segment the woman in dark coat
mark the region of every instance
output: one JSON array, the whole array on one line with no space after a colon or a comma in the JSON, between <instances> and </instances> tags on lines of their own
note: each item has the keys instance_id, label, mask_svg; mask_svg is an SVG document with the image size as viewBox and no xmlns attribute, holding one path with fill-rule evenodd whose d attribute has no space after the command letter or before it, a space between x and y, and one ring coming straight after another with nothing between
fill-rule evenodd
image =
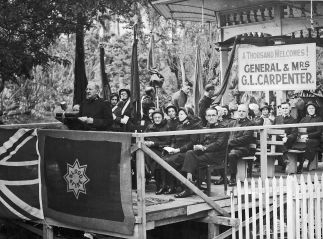
<instances>
[{"instance_id":1,"label":"woman in dark coat","mask_svg":"<svg viewBox=\"0 0 323 239\"><path fill-rule=\"evenodd\" d=\"M170 145L170 137L168 136L152 136L154 137L149 137L145 138L145 145L155 152L155 153L161 157L163 153L163 148ZM167 122L164 118L164 115L162 111L158 109L156 109L152 114L153 124L152 124L147 127L146 132L156 132L169 131L169 126L168 128ZM145 159L147 165L148 165L150 172L154 175L158 192L161 186L161 170L158 166L157 168L157 164L154 160L147 156Z\"/></svg>"},{"instance_id":2,"label":"woman in dark coat","mask_svg":"<svg viewBox=\"0 0 323 239\"><path fill-rule=\"evenodd\" d=\"M132 106L130 96L130 90L128 89L120 89L119 92L120 101L118 103L112 110L113 114L113 120L114 122L112 127L113 131L129 132L133 131L134 126L132 120L133 120L132 111Z\"/></svg>"},{"instance_id":3,"label":"woman in dark coat","mask_svg":"<svg viewBox=\"0 0 323 239\"><path fill-rule=\"evenodd\" d=\"M307 169L309 169L309 165L314 159L316 153L320 148L320 142L321 134L322 132L321 127L306 127L307 131L307 135L300 135L300 137L306 140L305 147L305 151L304 155L301 155L300 163L297 170L298 173L301 173L303 168L303 164L305 160L305 158L307 158L309 162L308 161ZM306 116L301 119L299 123L309 123L322 122L322 118L315 113L319 112L318 107L314 102L308 102L305 107L306 111Z\"/></svg>"},{"instance_id":4,"label":"woman in dark coat","mask_svg":"<svg viewBox=\"0 0 323 239\"><path fill-rule=\"evenodd\" d=\"M199 136L197 135L177 135L171 138L171 147L166 147L167 154L163 159L173 167L178 170L180 169L183 163L185 158L185 154L188 150L193 149L193 145L198 142ZM176 180L173 176L169 174L162 168L162 186L156 194L172 194L176 192L175 184ZM179 109L178 114L179 123L176 128L176 131L189 130L195 129L199 128L191 122L193 121L189 118L189 116L187 109L183 107Z\"/></svg>"}]
</instances>

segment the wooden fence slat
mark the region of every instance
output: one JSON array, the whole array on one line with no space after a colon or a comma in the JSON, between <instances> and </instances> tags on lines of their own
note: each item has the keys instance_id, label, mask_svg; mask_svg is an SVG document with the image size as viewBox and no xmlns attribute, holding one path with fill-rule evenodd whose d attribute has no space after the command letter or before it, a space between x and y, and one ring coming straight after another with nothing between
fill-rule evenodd
<instances>
[{"instance_id":1,"label":"wooden fence slat","mask_svg":"<svg viewBox=\"0 0 323 239\"><path fill-rule=\"evenodd\" d=\"M306 188L305 181L303 175L301 175L301 186L302 204L301 222L302 228L301 238L305 239L306 237L307 239L307 201Z\"/></svg>"},{"instance_id":2,"label":"wooden fence slat","mask_svg":"<svg viewBox=\"0 0 323 239\"><path fill-rule=\"evenodd\" d=\"M284 238L284 182L282 177L280 177L279 182L279 191L280 207L280 221L279 219L280 225L279 224L280 233L280 238Z\"/></svg>"},{"instance_id":3,"label":"wooden fence slat","mask_svg":"<svg viewBox=\"0 0 323 239\"><path fill-rule=\"evenodd\" d=\"M314 177L314 181L315 199L315 234L316 238L321 238L321 213L320 202L321 198L320 193L320 185L319 183L317 174L315 174Z\"/></svg>"},{"instance_id":4,"label":"wooden fence slat","mask_svg":"<svg viewBox=\"0 0 323 239\"><path fill-rule=\"evenodd\" d=\"M264 233L263 215L263 194L262 190L263 186L261 178L259 178L258 181L258 189L259 205L259 239L263 239Z\"/></svg>"},{"instance_id":5,"label":"wooden fence slat","mask_svg":"<svg viewBox=\"0 0 323 239\"><path fill-rule=\"evenodd\" d=\"M274 239L278 239L278 235L277 218L277 206L278 208L277 201L277 182L275 176L272 180L273 199L273 237Z\"/></svg>"},{"instance_id":6,"label":"wooden fence slat","mask_svg":"<svg viewBox=\"0 0 323 239\"><path fill-rule=\"evenodd\" d=\"M308 232L309 238L314 238L314 199L313 186L310 173L309 175L308 173L307 180L307 186L309 197L308 204L309 202L308 211L308 218L309 216L308 225Z\"/></svg>"},{"instance_id":7,"label":"wooden fence slat","mask_svg":"<svg viewBox=\"0 0 323 239\"><path fill-rule=\"evenodd\" d=\"M287 191L287 229L288 239L294 239L295 237L294 232L295 234L295 217L293 201L293 184L294 182L291 176L288 176L286 181Z\"/></svg>"},{"instance_id":8,"label":"wooden fence slat","mask_svg":"<svg viewBox=\"0 0 323 239\"><path fill-rule=\"evenodd\" d=\"M245 207L245 218L246 224L245 229L246 237L244 238L249 239L250 237L250 232L249 227L250 229L249 216L249 193L248 182L247 177L244 181L244 187L245 195L244 193Z\"/></svg>"},{"instance_id":9,"label":"wooden fence slat","mask_svg":"<svg viewBox=\"0 0 323 239\"><path fill-rule=\"evenodd\" d=\"M269 203L270 205L269 196L270 191L269 186L269 181L267 177L265 180L265 207L266 215L265 213L266 219L266 238L270 238L270 216Z\"/></svg>"},{"instance_id":10,"label":"wooden fence slat","mask_svg":"<svg viewBox=\"0 0 323 239\"><path fill-rule=\"evenodd\" d=\"M235 219L235 208L234 197L234 193L233 188L230 194L231 206L231 218L234 219ZM236 239L236 227L232 227L232 239ZM240 220L240 224L242 223Z\"/></svg>"},{"instance_id":11,"label":"wooden fence slat","mask_svg":"<svg viewBox=\"0 0 323 239\"><path fill-rule=\"evenodd\" d=\"M300 200L299 196L300 194L299 190L299 186L296 176L295 178L295 210L295 229L296 227L295 233L295 237L296 239L300 239L301 238L300 235Z\"/></svg>"},{"instance_id":12,"label":"wooden fence slat","mask_svg":"<svg viewBox=\"0 0 323 239\"><path fill-rule=\"evenodd\" d=\"M253 239L255 239L257 238L257 234L256 219L256 213L257 215L256 208L256 191L255 180L253 177L251 180L252 201L252 231Z\"/></svg>"},{"instance_id":13,"label":"wooden fence slat","mask_svg":"<svg viewBox=\"0 0 323 239\"><path fill-rule=\"evenodd\" d=\"M238 202L238 218L240 221L240 222L244 221L242 219L242 197L241 190L242 192L241 187L241 183L239 179L237 182L237 190L238 194L237 192ZM242 223L240 223L239 226L239 238L243 239L243 232Z\"/></svg>"}]
</instances>

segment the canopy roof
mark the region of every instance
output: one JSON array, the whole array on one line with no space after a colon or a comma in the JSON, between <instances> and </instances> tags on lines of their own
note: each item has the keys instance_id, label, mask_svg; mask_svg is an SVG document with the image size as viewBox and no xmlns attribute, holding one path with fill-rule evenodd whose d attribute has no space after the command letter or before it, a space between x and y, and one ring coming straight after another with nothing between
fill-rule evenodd
<instances>
[{"instance_id":1,"label":"canopy roof","mask_svg":"<svg viewBox=\"0 0 323 239\"><path fill-rule=\"evenodd\" d=\"M265 0L204 0L149 0L152 5L159 13L161 15L168 19L180 20L187 21L201 21L202 11L202 6L204 1L204 12L203 14L205 22L217 22L217 12L222 12L229 11L246 8L271 4L277 3L286 4L286 3L305 2L309 3L309 1L299 0L288 1L284 0L277 0L273 1Z\"/></svg>"}]
</instances>

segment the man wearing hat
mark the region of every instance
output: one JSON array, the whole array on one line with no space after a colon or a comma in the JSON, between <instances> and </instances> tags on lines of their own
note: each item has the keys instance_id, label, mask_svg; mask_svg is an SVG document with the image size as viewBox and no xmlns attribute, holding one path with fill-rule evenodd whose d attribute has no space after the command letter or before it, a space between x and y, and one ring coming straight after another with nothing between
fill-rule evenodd
<instances>
[{"instance_id":1,"label":"man wearing hat","mask_svg":"<svg viewBox=\"0 0 323 239\"><path fill-rule=\"evenodd\" d=\"M306 127L306 134L300 135L298 136L301 138L305 140L305 142L303 146L305 151L304 155L299 155L299 159L300 163L297 169L297 173L302 173L303 167L303 165L305 158L308 160L307 169L308 171L310 168L310 163L314 160L316 153L321 150L320 149L322 131L321 127L320 127L314 126L316 127ZM321 122L323 121L321 117L317 114L319 111L319 109L318 105L314 102L310 101L306 104L305 108L306 112L306 116L301 119L299 123L314 123Z\"/></svg>"},{"instance_id":2,"label":"man wearing hat","mask_svg":"<svg viewBox=\"0 0 323 239\"><path fill-rule=\"evenodd\" d=\"M207 109L211 106L212 102L212 98L214 95L215 91L215 87L211 84L207 84L205 87L205 91L203 96L200 100L198 104L199 110L199 116L202 122L204 128L206 126L207 122L206 118L205 117L206 113L206 109Z\"/></svg>"},{"instance_id":3,"label":"man wearing hat","mask_svg":"<svg viewBox=\"0 0 323 239\"><path fill-rule=\"evenodd\" d=\"M117 107L113 112L113 119L114 123L113 128L114 131L121 131L123 132L132 131L132 123L131 121L133 117L132 116L132 109L130 97L130 90L128 89L124 89L124 88L119 90L119 94L120 100L117 105Z\"/></svg>"}]
</instances>

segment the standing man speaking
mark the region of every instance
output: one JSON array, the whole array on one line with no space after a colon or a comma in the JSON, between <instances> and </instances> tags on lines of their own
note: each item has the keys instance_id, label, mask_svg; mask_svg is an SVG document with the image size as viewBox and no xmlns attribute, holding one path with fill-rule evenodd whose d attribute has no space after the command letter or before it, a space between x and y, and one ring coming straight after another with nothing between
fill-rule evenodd
<instances>
[{"instance_id":1,"label":"standing man speaking","mask_svg":"<svg viewBox=\"0 0 323 239\"><path fill-rule=\"evenodd\" d=\"M79 107L79 115L78 120L82 122L82 130L88 130L99 131L110 130L113 120L111 107L110 103L102 101L104 100L99 97L99 85L93 82L89 82L86 89L86 98ZM76 105L72 108L77 111L78 105Z\"/></svg>"}]
</instances>

